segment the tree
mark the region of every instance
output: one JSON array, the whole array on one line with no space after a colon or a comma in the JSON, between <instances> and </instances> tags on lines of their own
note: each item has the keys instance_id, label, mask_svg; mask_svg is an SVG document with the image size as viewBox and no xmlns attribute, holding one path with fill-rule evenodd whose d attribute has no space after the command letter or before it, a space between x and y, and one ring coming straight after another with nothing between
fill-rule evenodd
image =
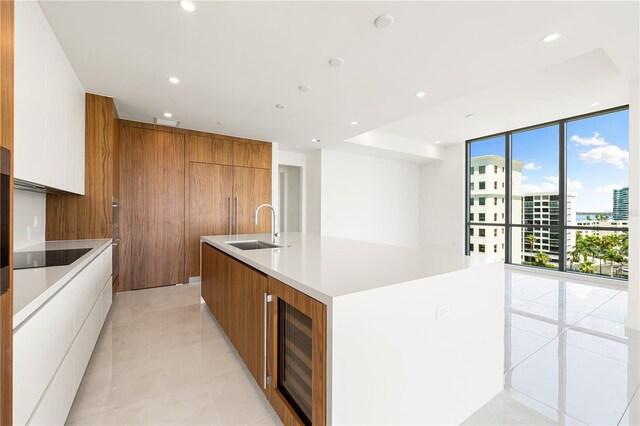
<instances>
[{"instance_id":1,"label":"tree","mask_svg":"<svg viewBox=\"0 0 640 426\"><path fill-rule=\"evenodd\" d=\"M587 221L591 221L591 216L590 215L586 215L586 219Z\"/></svg>"},{"instance_id":2,"label":"tree","mask_svg":"<svg viewBox=\"0 0 640 426\"><path fill-rule=\"evenodd\" d=\"M584 262L580 263L579 267L579 271L583 273L591 274L595 274L597 271L597 269L593 262L586 260Z\"/></svg>"},{"instance_id":3,"label":"tree","mask_svg":"<svg viewBox=\"0 0 640 426\"><path fill-rule=\"evenodd\" d=\"M529 244L532 252L534 250L534 246L536 241L536 238L534 234L528 234L527 237Z\"/></svg>"},{"instance_id":4,"label":"tree","mask_svg":"<svg viewBox=\"0 0 640 426\"><path fill-rule=\"evenodd\" d=\"M534 263L535 266L546 267L550 260L550 258L547 254L542 252L542 250L535 254Z\"/></svg>"},{"instance_id":5,"label":"tree","mask_svg":"<svg viewBox=\"0 0 640 426\"><path fill-rule=\"evenodd\" d=\"M571 269L574 263L580 263L582 256L586 261L587 251L587 247L585 238L583 236L581 231L577 231L576 235L576 239L575 246L573 250L570 254Z\"/></svg>"}]
</instances>

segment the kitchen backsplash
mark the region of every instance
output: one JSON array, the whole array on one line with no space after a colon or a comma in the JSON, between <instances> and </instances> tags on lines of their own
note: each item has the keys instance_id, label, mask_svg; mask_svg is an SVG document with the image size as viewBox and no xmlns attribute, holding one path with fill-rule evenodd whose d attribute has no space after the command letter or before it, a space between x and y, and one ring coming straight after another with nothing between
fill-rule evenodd
<instances>
[{"instance_id":1,"label":"kitchen backsplash","mask_svg":"<svg viewBox=\"0 0 640 426\"><path fill-rule=\"evenodd\" d=\"M46 194L32 192L21 190L14 190L14 251L40 242L45 241Z\"/></svg>"}]
</instances>

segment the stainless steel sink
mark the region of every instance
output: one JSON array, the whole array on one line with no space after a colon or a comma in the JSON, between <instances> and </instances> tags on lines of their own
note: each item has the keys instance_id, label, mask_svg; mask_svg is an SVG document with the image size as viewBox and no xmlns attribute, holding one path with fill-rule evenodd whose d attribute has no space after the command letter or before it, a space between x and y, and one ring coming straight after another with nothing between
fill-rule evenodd
<instances>
[{"instance_id":1,"label":"stainless steel sink","mask_svg":"<svg viewBox=\"0 0 640 426\"><path fill-rule=\"evenodd\" d=\"M270 249L277 248L281 248L282 246L261 241L257 240L251 240L247 241L243 241L225 242L228 244L239 249L244 250Z\"/></svg>"}]
</instances>

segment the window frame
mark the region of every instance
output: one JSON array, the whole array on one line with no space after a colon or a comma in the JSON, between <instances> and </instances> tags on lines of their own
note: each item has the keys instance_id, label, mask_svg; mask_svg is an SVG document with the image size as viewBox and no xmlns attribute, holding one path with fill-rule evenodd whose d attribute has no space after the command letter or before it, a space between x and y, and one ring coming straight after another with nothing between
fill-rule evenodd
<instances>
[{"instance_id":1,"label":"window frame","mask_svg":"<svg viewBox=\"0 0 640 426\"><path fill-rule=\"evenodd\" d=\"M505 206L504 221L490 224L497 228L502 226L504 233L504 264L514 264L512 257L512 229L517 228L552 228L562 236L559 240L558 267L557 271L567 273L582 275L582 273L568 269L567 264L568 257L566 251L567 231L572 230L615 231L629 233L629 227L592 227L573 225L567 225L567 157L566 153L567 147L566 132L568 123L580 120L623 111L629 110L629 104L593 112L569 117L529 126L470 139L465 141L465 192L467 201L472 190L470 173L471 155L471 144L488 139L500 137L504 137L505 179L501 186L506 189L503 201ZM540 224L513 224L511 212L512 199L512 134L558 125L559 139L559 213L560 217L559 226L555 226ZM469 230L471 226L487 226L486 222L474 222L470 216L470 206L468 201L465 203L465 255L470 255L469 249L470 239ZM628 278L611 277L595 275L599 278L619 281L624 283L628 282ZM523 265L530 268L547 269L542 267ZM505 203L504 198L510 201Z\"/></svg>"}]
</instances>

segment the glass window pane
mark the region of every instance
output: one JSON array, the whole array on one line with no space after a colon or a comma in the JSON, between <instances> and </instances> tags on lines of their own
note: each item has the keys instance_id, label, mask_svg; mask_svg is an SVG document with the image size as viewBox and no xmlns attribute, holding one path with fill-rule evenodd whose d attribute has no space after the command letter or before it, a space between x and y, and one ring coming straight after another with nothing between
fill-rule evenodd
<instances>
[{"instance_id":1,"label":"glass window pane","mask_svg":"<svg viewBox=\"0 0 640 426\"><path fill-rule=\"evenodd\" d=\"M470 214L475 215L475 219L480 222L495 223L505 223L504 214L504 204L493 201L504 198L505 190L504 186L505 180L504 166L505 162L505 135L481 140L470 143L470 170L476 170L475 174L470 174L470 197L474 199L470 206ZM491 250L487 249L486 252L494 251L492 246Z\"/></svg>"},{"instance_id":2,"label":"glass window pane","mask_svg":"<svg viewBox=\"0 0 640 426\"><path fill-rule=\"evenodd\" d=\"M544 267L552 269L558 269L560 235L558 229L552 228L514 227L512 230L512 263L533 266Z\"/></svg>"},{"instance_id":3,"label":"glass window pane","mask_svg":"<svg viewBox=\"0 0 640 426\"><path fill-rule=\"evenodd\" d=\"M571 251L567 258L567 270L589 274L606 276L617 278L628 279L628 231L615 229L607 230L595 230L587 228L579 231L567 230L567 241L572 240Z\"/></svg>"},{"instance_id":4,"label":"glass window pane","mask_svg":"<svg viewBox=\"0 0 640 426\"><path fill-rule=\"evenodd\" d=\"M484 256L491 259L504 260L504 252L505 230L505 226L491 226L471 225L469 229L470 253L471 256Z\"/></svg>"}]
</instances>

